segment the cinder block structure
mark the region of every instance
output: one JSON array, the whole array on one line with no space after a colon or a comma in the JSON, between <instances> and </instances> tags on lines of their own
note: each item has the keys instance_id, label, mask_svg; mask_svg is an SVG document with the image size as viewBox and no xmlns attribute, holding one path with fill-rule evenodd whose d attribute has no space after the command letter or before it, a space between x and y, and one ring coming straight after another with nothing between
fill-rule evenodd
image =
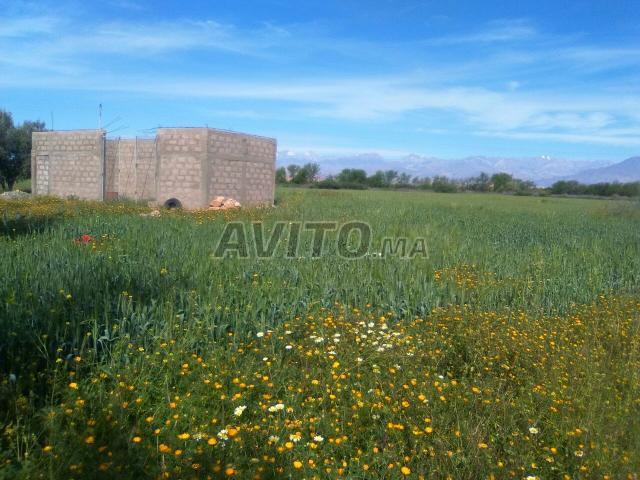
<instances>
[{"instance_id":1,"label":"cinder block structure","mask_svg":"<svg viewBox=\"0 0 640 480\"><path fill-rule=\"evenodd\" d=\"M204 208L216 196L232 197L244 205L270 205L274 202L276 141L269 138L207 128L158 128L155 138L107 139L105 130L85 130L34 132L32 146L32 181L35 195L74 196L83 199L100 200L122 198L151 201L161 205L189 208Z\"/></svg>"}]
</instances>

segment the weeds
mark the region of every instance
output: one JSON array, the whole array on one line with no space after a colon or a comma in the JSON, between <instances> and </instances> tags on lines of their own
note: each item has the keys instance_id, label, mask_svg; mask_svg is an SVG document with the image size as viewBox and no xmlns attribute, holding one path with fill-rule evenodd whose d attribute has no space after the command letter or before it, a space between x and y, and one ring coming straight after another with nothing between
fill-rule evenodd
<instances>
[{"instance_id":1,"label":"weeds","mask_svg":"<svg viewBox=\"0 0 640 480\"><path fill-rule=\"evenodd\" d=\"M347 478L635 478L640 471L640 350L639 346L640 225L635 215L602 215L602 203L597 201L391 192L353 192L282 189L276 209L221 212L163 212L159 218L140 217L148 209L128 203L97 203L49 199L0 202L5 229L0 237L0 411L2 478L45 478L130 477ZM429 257L339 259L331 249L319 257L218 259L211 256L227 221L263 221L266 233L275 221L348 221L355 218L370 222L374 252L386 237L426 238Z\"/></svg>"}]
</instances>

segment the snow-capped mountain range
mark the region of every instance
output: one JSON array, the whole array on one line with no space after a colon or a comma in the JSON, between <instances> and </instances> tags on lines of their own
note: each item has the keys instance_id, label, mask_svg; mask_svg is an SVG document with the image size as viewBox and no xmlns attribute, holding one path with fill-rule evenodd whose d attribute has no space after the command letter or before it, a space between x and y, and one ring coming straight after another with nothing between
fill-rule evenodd
<instances>
[{"instance_id":1,"label":"snow-capped mountain range","mask_svg":"<svg viewBox=\"0 0 640 480\"><path fill-rule=\"evenodd\" d=\"M640 157L633 157L618 163L611 161L582 161L556 158L545 155L537 157L497 157L473 156L457 159L444 159L413 154L395 159L386 158L376 153L366 153L351 155L322 155L312 152L300 152L289 150L278 151L277 166L286 166L292 164L300 165L310 162L317 162L321 168L321 177L334 174L345 168L353 168L362 169L370 173L380 170L391 169L422 177L444 175L450 178L463 179L476 176L483 172L490 174L501 172L507 172L518 178L532 181L541 186L547 186L558 180L577 180L584 183L640 181Z\"/></svg>"}]
</instances>

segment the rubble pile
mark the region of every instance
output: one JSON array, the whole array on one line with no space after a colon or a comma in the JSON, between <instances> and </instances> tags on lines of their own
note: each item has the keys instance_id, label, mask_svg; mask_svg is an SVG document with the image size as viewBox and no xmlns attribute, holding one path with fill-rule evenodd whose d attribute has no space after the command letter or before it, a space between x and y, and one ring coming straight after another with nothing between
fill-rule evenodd
<instances>
[{"instance_id":1,"label":"rubble pile","mask_svg":"<svg viewBox=\"0 0 640 480\"><path fill-rule=\"evenodd\" d=\"M216 196L209 204L208 210L224 210L231 209L240 208L241 206L240 202L232 198L228 198L223 196Z\"/></svg>"}]
</instances>

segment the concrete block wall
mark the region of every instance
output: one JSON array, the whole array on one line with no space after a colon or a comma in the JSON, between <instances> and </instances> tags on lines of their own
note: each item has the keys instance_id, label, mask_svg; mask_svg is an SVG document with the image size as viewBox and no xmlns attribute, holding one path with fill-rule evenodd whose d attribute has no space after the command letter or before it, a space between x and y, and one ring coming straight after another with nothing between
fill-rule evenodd
<instances>
[{"instance_id":1,"label":"concrete block wall","mask_svg":"<svg viewBox=\"0 0 640 480\"><path fill-rule=\"evenodd\" d=\"M209 185L209 194L211 198L220 195L234 198L244 205L273 204L275 191L275 166L276 142L272 139L248 135L209 129L208 150L208 156L210 168Z\"/></svg>"},{"instance_id":2,"label":"concrete block wall","mask_svg":"<svg viewBox=\"0 0 640 480\"><path fill-rule=\"evenodd\" d=\"M96 130L61 132L36 132L33 136L32 165L35 193L62 196L74 195L86 199L109 199L124 197L139 200L154 200L161 205L171 199L177 199L185 209L205 208L215 196L232 197L244 205L273 204L275 188L275 167L276 143L273 139L206 128L159 128L155 139L105 139L104 131Z\"/></svg>"},{"instance_id":3,"label":"concrete block wall","mask_svg":"<svg viewBox=\"0 0 640 480\"><path fill-rule=\"evenodd\" d=\"M244 179L245 189L245 198L244 202L249 205L258 204L264 204L273 205L275 196L275 162L277 145L275 140L269 139L250 138L248 142L248 150L246 174Z\"/></svg>"},{"instance_id":4,"label":"concrete block wall","mask_svg":"<svg viewBox=\"0 0 640 480\"><path fill-rule=\"evenodd\" d=\"M208 176L207 153L207 128L162 128L157 131L156 141L157 145L158 164L157 181L157 202L162 205L168 200L174 198L180 201L183 207L189 209L202 208L208 204L207 180Z\"/></svg>"},{"instance_id":5,"label":"concrete block wall","mask_svg":"<svg viewBox=\"0 0 640 480\"><path fill-rule=\"evenodd\" d=\"M122 139L118 138L106 140L106 199L123 198L142 200L155 200L156 188L156 158L155 139Z\"/></svg>"},{"instance_id":6,"label":"concrete block wall","mask_svg":"<svg viewBox=\"0 0 640 480\"><path fill-rule=\"evenodd\" d=\"M242 181L245 175L245 161L248 151L245 137L234 137L225 132L221 132L210 130L208 141L208 160L211 174L209 178L209 191L212 197L221 196L230 197L244 203L244 188Z\"/></svg>"},{"instance_id":7,"label":"concrete block wall","mask_svg":"<svg viewBox=\"0 0 640 480\"><path fill-rule=\"evenodd\" d=\"M63 197L75 196L81 199L98 200L103 199L103 170L105 149L104 138L105 132L101 130L80 130L72 131L33 132L32 140L32 181L34 185L34 194L39 195L51 195Z\"/></svg>"},{"instance_id":8,"label":"concrete block wall","mask_svg":"<svg viewBox=\"0 0 640 480\"><path fill-rule=\"evenodd\" d=\"M118 139L107 139L105 147L105 199L109 200L118 198L117 169L118 169Z\"/></svg>"},{"instance_id":9,"label":"concrete block wall","mask_svg":"<svg viewBox=\"0 0 640 480\"><path fill-rule=\"evenodd\" d=\"M138 138L137 140L128 140L128 142L133 143L133 147L137 160L137 173L134 173L136 196L133 198L148 200L155 200L156 194L156 143L155 139L142 139ZM120 176L122 179L122 170Z\"/></svg>"}]
</instances>

